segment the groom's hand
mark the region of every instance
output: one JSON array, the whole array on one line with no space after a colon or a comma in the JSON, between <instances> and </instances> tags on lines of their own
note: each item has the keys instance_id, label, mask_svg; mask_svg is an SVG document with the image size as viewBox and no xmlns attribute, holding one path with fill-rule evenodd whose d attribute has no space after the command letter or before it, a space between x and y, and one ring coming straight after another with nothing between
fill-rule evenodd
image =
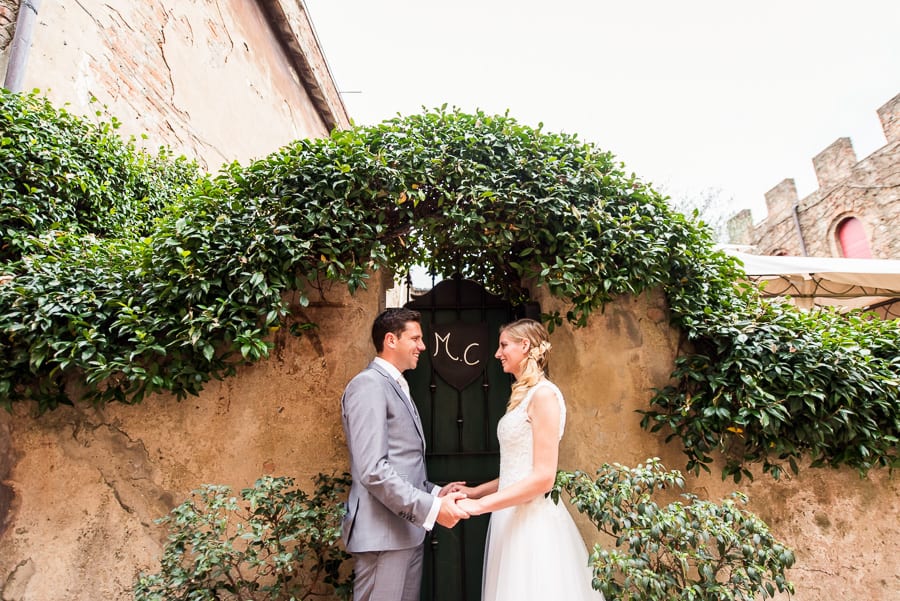
<instances>
[{"instance_id":1,"label":"groom's hand","mask_svg":"<svg viewBox=\"0 0 900 601\"><path fill-rule=\"evenodd\" d=\"M441 506L436 520L438 524L447 528L452 528L458 523L460 519L465 519L469 517L469 514L458 507L456 502L461 499L465 498L465 494L458 492L452 492L440 497Z\"/></svg>"}]
</instances>

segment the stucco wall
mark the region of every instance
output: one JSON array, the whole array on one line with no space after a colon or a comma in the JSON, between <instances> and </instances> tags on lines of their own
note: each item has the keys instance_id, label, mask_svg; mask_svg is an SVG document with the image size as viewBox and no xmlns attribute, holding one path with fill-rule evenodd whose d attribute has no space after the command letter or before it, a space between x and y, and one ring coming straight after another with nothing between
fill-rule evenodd
<instances>
[{"instance_id":1,"label":"stucco wall","mask_svg":"<svg viewBox=\"0 0 900 601\"><path fill-rule=\"evenodd\" d=\"M265 17L260 2L244 0L128 0L114 3L97 0L81 0L77 2L43 1L37 19L23 90L40 89L58 106L68 102L71 112L91 115L104 106L122 122L121 132L139 137L147 133L150 147L165 143L179 153L199 160L204 167L215 172L224 163L262 157L294 139L327 135L328 130L282 44ZM299 35L313 37L298 45L311 51L318 49L311 31L299 31L298 0L286 0L282 3ZM331 84L322 56L310 56L326 83ZM342 125L348 122L339 98L335 101Z\"/></svg>"},{"instance_id":2,"label":"stucco wall","mask_svg":"<svg viewBox=\"0 0 900 601\"><path fill-rule=\"evenodd\" d=\"M152 522L202 483L224 483L239 489L265 473L292 476L305 483L313 473L347 469L347 459L337 406L344 384L371 359L370 322L382 305L383 282L374 282L370 289L351 297L341 291L330 291L326 302L303 311L321 326L310 336L299 338L277 333L271 359L242 369L235 378L213 384L199 397L182 401L156 396L137 406L65 407L36 418L27 407L17 407L13 415L0 412L0 450L8 446L6 481L15 492L7 531L0 539L0 597L5 601L131 599L130 586L137 570L154 568L161 552L164 532ZM715 467L712 475L688 479L688 490L718 501L737 488L751 496L750 505L797 554L797 565L789 575L797 586L797 601L852 600L895 601L900 591L900 561L892 545L900 536L900 482L881 469L864 479L846 470L803 470L799 477L777 481L761 474L751 483L722 482ZM591 470L605 462L632 464L657 455L671 468L684 467L679 449L640 429L637 409L644 407L652 387L664 385L671 370L678 339L659 294L617 300L582 329L559 328L553 335L552 377L567 395L569 418L561 455L561 468ZM578 520L587 539L598 539L584 520ZM557 305L537 290L544 311Z\"/></svg>"},{"instance_id":3,"label":"stucco wall","mask_svg":"<svg viewBox=\"0 0 900 601\"><path fill-rule=\"evenodd\" d=\"M141 406L67 407L38 418L24 405L9 414L0 411L0 600L64 599L129 599L135 571L156 565L164 534L153 522L204 482L221 482L240 489L264 473L290 474L302 482L314 473L345 463L336 403L344 382L369 359L368 340L356 336L358 325L370 321L380 304L376 292L347 299L335 292L324 305L305 310L322 328L299 339L279 332L272 360L239 370L238 378L211 384L201 396L181 402L165 397L148 398ZM23 89L38 88L57 105L90 117L99 109L121 121L120 133L152 148L164 143L214 172L226 161L247 162L295 139L326 135L330 125L347 126L348 120L300 0L142 0L65 2L44 0L36 20ZM0 70L5 73L19 0L0 0Z\"/></svg>"},{"instance_id":4,"label":"stucco wall","mask_svg":"<svg viewBox=\"0 0 900 601\"><path fill-rule=\"evenodd\" d=\"M795 601L822 601L834 599L888 601L900 600L900 556L894 550L894 542L900 538L900 480L884 469L874 470L864 479L852 470L802 468L798 476L777 481L759 472L752 482L721 481L721 466L713 465L711 475L686 476L686 490L703 498L718 501L737 489L751 497L748 509L767 522L775 536L795 550L797 563L788 576L796 585ZM560 458L562 468L592 471L604 462L632 465L657 455L670 468L684 470L685 459L678 446L663 444L664 435L642 431L637 410L646 408L651 388L665 386L672 369L679 335L669 325L664 301L659 293L620 299L590 319L588 327L573 331L567 327L554 333L551 375L566 395L569 418ZM578 520L586 539L607 544L585 520ZM560 305L544 294L541 302L544 312Z\"/></svg>"},{"instance_id":5,"label":"stucco wall","mask_svg":"<svg viewBox=\"0 0 900 601\"><path fill-rule=\"evenodd\" d=\"M36 418L29 407L17 407L12 415L0 411L0 448L10 446L11 470L5 478L15 494L7 530L0 540L0 598L4 601L45 601L51 599L84 601L132 599L130 589L137 571L157 568L165 533L154 521L204 483L229 484L236 492L264 474L289 475L305 486L315 473L346 469L347 459L338 404L345 383L371 360L370 326L381 304L382 286L377 277L368 290L351 297L343 290L330 290L327 302L294 311L320 325L300 338L278 332L271 359L239 370L236 378L211 384L200 396L181 401L160 395L135 406L121 405L64 407Z\"/></svg>"}]
</instances>

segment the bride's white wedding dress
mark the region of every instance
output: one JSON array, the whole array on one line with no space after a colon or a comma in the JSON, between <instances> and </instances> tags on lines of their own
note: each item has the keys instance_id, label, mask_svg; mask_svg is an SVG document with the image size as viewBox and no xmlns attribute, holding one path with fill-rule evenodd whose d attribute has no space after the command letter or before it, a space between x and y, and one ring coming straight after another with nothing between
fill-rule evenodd
<instances>
[{"instance_id":1,"label":"bride's white wedding dress","mask_svg":"<svg viewBox=\"0 0 900 601\"><path fill-rule=\"evenodd\" d=\"M562 499L557 505L548 497L540 495L528 502L495 512L491 516L485 553L482 600L487 601L596 601L603 600L602 593L591 588L591 573L586 546ZM520 404L501 418L498 428L501 455L499 485L500 490L526 476L532 471L533 443L531 423L528 419L527 408L536 389L545 386L551 387L560 404L560 439L564 430L566 411L563 397L559 389L549 381L543 380L530 390Z\"/></svg>"}]
</instances>

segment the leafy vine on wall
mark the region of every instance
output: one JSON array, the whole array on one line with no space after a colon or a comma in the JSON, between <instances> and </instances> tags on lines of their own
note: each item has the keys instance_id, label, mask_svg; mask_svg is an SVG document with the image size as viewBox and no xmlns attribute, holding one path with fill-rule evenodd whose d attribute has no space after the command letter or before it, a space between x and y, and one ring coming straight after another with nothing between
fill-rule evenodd
<instances>
[{"instance_id":1,"label":"leafy vine on wall","mask_svg":"<svg viewBox=\"0 0 900 601\"><path fill-rule=\"evenodd\" d=\"M549 325L584 325L591 314L618 296L661 287L686 343L669 386L652 394L642 424L680 440L691 472L707 468L715 451L725 452L724 474L740 479L754 462L776 477L809 458L814 465L849 466L864 472L875 466L898 465L897 442L900 435L900 330L897 323L825 311L804 313L791 306L762 301L754 289L738 284L742 273L736 261L716 251L706 227L672 210L664 198L604 151L575 137L521 125L507 115L468 114L443 108L335 133L325 139L299 140L250 165L228 164L216 174L200 174L194 165L161 149L155 155L116 135L116 121L86 120L54 107L36 93L20 95L2 91L0 99L0 405L31 400L43 411L71 401L66 384L78 380L81 401L138 403L149 393L197 394L210 379L229 377L238 365L268 356L271 329L292 321L285 298L294 291L305 304L309 282L339 281L355 292L380 267L402 272L415 263L441 273L459 272L516 301L526 297L520 282L529 280L567 302L565 314L546 315Z\"/></svg>"}]
</instances>

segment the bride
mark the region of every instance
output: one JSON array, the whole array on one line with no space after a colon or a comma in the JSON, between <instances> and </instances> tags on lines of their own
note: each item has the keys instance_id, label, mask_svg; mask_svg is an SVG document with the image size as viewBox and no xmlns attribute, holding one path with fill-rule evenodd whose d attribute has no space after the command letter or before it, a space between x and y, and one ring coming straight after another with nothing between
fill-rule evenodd
<instances>
[{"instance_id":1,"label":"bride","mask_svg":"<svg viewBox=\"0 0 900 601\"><path fill-rule=\"evenodd\" d=\"M496 358L500 360L504 371L515 377L506 413L497 425L501 457L499 478L475 487L456 485L455 489L465 493L468 497L458 501L459 507L472 515L492 512L485 553L482 601L543 601L554 599L601 601L604 596L591 587L591 574L586 547L564 503L555 504L546 494L553 486L557 470L558 446L564 429L566 410L562 392L544 376L550 346L547 329L536 320L522 319L501 328Z\"/></svg>"}]
</instances>

